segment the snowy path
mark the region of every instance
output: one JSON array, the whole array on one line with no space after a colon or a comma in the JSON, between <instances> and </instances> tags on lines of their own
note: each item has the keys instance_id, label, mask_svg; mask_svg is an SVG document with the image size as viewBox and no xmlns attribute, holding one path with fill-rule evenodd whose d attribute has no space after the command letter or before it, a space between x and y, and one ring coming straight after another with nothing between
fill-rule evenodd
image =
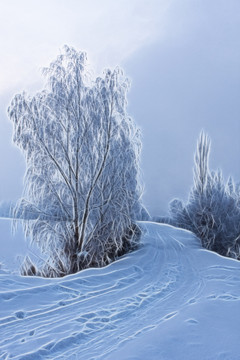
<instances>
[{"instance_id":1,"label":"snowy path","mask_svg":"<svg viewBox=\"0 0 240 360\"><path fill-rule=\"evenodd\" d=\"M168 226L151 223L140 223L145 233L142 240L143 244L139 250L102 269L90 269L74 275L59 279L26 278L0 273L0 359L20 359L24 360L53 359L99 360L122 359L136 360L145 359L191 359L231 360L240 359L238 348L240 329L240 262L224 258L200 248L199 241L189 232Z\"/></svg>"}]
</instances>

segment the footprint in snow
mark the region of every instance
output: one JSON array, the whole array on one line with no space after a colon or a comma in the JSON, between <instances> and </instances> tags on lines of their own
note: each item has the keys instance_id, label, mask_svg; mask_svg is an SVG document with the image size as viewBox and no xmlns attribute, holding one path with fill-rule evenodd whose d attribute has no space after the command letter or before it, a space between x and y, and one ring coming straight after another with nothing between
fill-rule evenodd
<instances>
[{"instance_id":1,"label":"footprint in snow","mask_svg":"<svg viewBox=\"0 0 240 360\"><path fill-rule=\"evenodd\" d=\"M212 294L208 296L207 295L207 299L211 300L215 300L216 299L216 295Z\"/></svg>"},{"instance_id":2,"label":"footprint in snow","mask_svg":"<svg viewBox=\"0 0 240 360\"><path fill-rule=\"evenodd\" d=\"M225 294L217 296L213 294L208 296L207 295L207 299L212 300L217 300L215 299L227 301L239 300L239 298L230 294Z\"/></svg>"},{"instance_id":3,"label":"footprint in snow","mask_svg":"<svg viewBox=\"0 0 240 360\"><path fill-rule=\"evenodd\" d=\"M198 301L194 298L193 298L189 300L188 303L189 304L191 305L196 303Z\"/></svg>"},{"instance_id":4,"label":"footprint in snow","mask_svg":"<svg viewBox=\"0 0 240 360\"><path fill-rule=\"evenodd\" d=\"M19 311L15 313L15 316L19 319L23 319L25 316L26 315L25 312L21 311Z\"/></svg>"},{"instance_id":5,"label":"footprint in snow","mask_svg":"<svg viewBox=\"0 0 240 360\"><path fill-rule=\"evenodd\" d=\"M218 299L228 301L234 300L238 300L239 298L230 294L226 294L224 295L220 295L218 298Z\"/></svg>"},{"instance_id":6,"label":"footprint in snow","mask_svg":"<svg viewBox=\"0 0 240 360\"><path fill-rule=\"evenodd\" d=\"M87 313L82 315L82 318L87 319L91 319L97 316L96 315L96 314L92 312L93 313Z\"/></svg>"},{"instance_id":7,"label":"footprint in snow","mask_svg":"<svg viewBox=\"0 0 240 360\"><path fill-rule=\"evenodd\" d=\"M1 294L1 296L4 301L8 301L14 298L15 296L16 298L16 295L11 293L4 293L6 294Z\"/></svg>"},{"instance_id":8,"label":"footprint in snow","mask_svg":"<svg viewBox=\"0 0 240 360\"><path fill-rule=\"evenodd\" d=\"M198 321L194 319L189 319L185 321L188 323L194 325L198 324Z\"/></svg>"},{"instance_id":9,"label":"footprint in snow","mask_svg":"<svg viewBox=\"0 0 240 360\"><path fill-rule=\"evenodd\" d=\"M60 301L59 304L59 306L65 306L67 304L63 301Z\"/></svg>"},{"instance_id":10,"label":"footprint in snow","mask_svg":"<svg viewBox=\"0 0 240 360\"><path fill-rule=\"evenodd\" d=\"M178 314L178 311L176 311L171 313L170 313L166 315L161 319L163 320L168 320L172 318Z\"/></svg>"}]
</instances>

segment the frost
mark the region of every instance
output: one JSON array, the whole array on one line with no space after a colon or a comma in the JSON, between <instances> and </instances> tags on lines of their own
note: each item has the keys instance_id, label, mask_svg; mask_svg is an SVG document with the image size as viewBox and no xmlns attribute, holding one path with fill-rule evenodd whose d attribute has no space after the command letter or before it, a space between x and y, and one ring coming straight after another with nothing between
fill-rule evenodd
<instances>
[{"instance_id":1,"label":"frost","mask_svg":"<svg viewBox=\"0 0 240 360\"><path fill-rule=\"evenodd\" d=\"M25 93L19 94L14 97L8 110L8 114L14 125L14 141L24 154L26 163L23 198L19 202L16 211L19 217L24 218L23 222L26 235L50 256L43 273L48 276L59 276L75 272L84 267L106 265L122 252L137 232L134 220L140 220L143 210L139 200L141 192L139 184L139 158L141 147L140 132L127 113L127 92L130 84L120 69L108 70L100 77L94 79L87 66L86 54L65 46L62 54L43 71L47 81L46 89L29 98ZM83 266L77 253L86 253ZM28 219L30 213L34 214L35 220Z\"/></svg>"},{"instance_id":2,"label":"frost","mask_svg":"<svg viewBox=\"0 0 240 360\"><path fill-rule=\"evenodd\" d=\"M195 156L194 179L194 184L191 190L189 198L186 204L175 198L170 204L170 212L171 218L169 222L175 225L192 231L200 238L204 247L217 252L222 255L240 259L240 189L238 183L236 186L231 176L225 184L221 170L214 171L210 171L209 166L210 140L208 136L202 132L200 135Z\"/></svg>"}]
</instances>

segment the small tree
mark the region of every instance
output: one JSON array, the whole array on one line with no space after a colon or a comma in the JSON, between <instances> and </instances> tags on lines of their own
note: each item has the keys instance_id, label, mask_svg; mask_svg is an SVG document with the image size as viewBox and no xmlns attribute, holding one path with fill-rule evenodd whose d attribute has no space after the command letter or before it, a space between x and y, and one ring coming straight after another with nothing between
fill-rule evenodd
<instances>
[{"instance_id":1,"label":"small tree","mask_svg":"<svg viewBox=\"0 0 240 360\"><path fill-rule=\"evenodd\" d=\"M204 247L217 252L222 255L240 259L240 200L239 185L235 185L231 176L225 185L222 174L220 170L216 171L209 171L210 138L202 132L200 135L195 156L194 179L194 184L191 190L188 201L185 205L181 200L175 199L170 203L170 208L171 220L175 225L189 230L195 233L201 240Z\"/></svg>"},{"instance_id":2,"label":"small tree","mask_svg":"<svg viewBox=\"0 0 240 360\"><path fill-rule=\"evenodd\" d=\"M124 77L122 71L118 69L106 71L103 77L94 78L88 70L86 54L65 46L62 54L43 71L48 81L44 90L31 97L23 93L14 97L8 110L8 114L14 125L14 141L24 154L26 162L26 170L23 197L20 201L17 210L19 217L26 217L29 212L37 214L36 219L23 220L26 236L31 238L48 257L44 267L36 273L46 276L60 276L73 273L87 267L106 265L119 255L127 251L132 245L137 228L133 221L140 215L141 206L139 201L140 193L138 177L139 172L140 134L133 121L128 115L126 109L127 103L126 96L129 86L128 80ZM29 272L24 268L23 273Z\"/></svg>"}]
</instances>

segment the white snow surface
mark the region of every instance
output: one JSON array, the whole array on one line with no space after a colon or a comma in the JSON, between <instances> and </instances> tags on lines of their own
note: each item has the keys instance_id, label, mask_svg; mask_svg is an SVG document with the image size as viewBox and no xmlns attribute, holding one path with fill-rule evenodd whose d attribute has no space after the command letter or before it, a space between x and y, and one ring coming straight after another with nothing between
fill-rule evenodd
<instances>
[{"instance_id":1,"label":"white snow surface","mask_svg":"<svg viewBox=\"0 0 240 360\"><path fill-rule=\"evenodd\" d=\"M22 277L1 271L0 280L0 359L37 360L43 359L126 360L166 360L171 359L198 360L240 360L239 342L240 326L240 262L220 256L201 248L200 242L192 233L166 225L147 222L139 223L144 233L139 249L123 257L105 268L97 269L89 269L76 274L56 279L46 279L35 277Z\"/></svg>"}]
</instances>

